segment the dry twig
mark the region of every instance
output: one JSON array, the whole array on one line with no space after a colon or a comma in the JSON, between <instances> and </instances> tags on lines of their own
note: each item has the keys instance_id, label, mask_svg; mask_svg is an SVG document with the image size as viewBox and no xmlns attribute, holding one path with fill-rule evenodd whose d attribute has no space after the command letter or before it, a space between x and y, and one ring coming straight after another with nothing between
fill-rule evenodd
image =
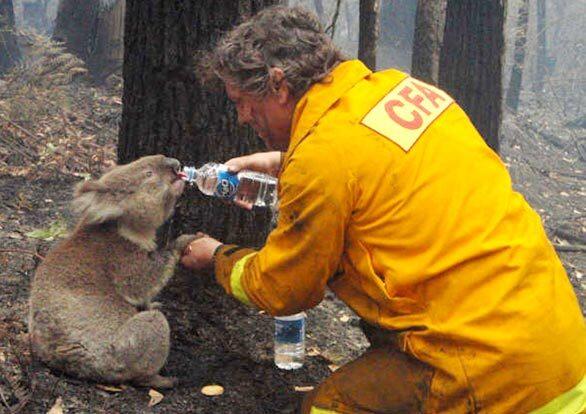
<instances>
[{"instance_id":1,"label":"dry twig","mask_svg":"<svg viewBox=\"0 0 586 414\"><path fill-rule=\"evenodd\" d=\"M586 252L586 245L573 245L557 244L553 244L554 248L559 252Z\"/></svg>"},{"instance_id":2,"label":"dry twig","mask_svg":"<svg viewBox=\"0 0 586 414\"><path fill-rule=\"evenodd\" d=\"M30 251L31 250L19 249L0 249L0 253L21 253L28 254L32 255L41 260L45 260L45 257L36 252Z\"/></svg>"}]
</instances>

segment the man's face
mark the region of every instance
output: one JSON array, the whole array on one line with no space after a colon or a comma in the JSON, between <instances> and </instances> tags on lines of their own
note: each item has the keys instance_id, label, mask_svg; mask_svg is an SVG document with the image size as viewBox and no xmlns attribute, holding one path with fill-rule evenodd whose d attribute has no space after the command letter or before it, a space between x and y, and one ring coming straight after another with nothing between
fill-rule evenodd
<instances>
[{"instance_id":1,"label":"man's face","mask_svg":"<svg viewBox=\"0 0 586 414\"><path fill-rule=\"evenodd\" d=\"M286 151L288 147L290 139L290 127L295 105L287 91L284 96L281 89L273 93L269 92L266 96L257 96L242 90L231 82L225 82L225 86L228 97L236 106L238 114L238 120L240 124L251 126L265 143L269 149L273 150Z\"/></svg>"}]
</instances>

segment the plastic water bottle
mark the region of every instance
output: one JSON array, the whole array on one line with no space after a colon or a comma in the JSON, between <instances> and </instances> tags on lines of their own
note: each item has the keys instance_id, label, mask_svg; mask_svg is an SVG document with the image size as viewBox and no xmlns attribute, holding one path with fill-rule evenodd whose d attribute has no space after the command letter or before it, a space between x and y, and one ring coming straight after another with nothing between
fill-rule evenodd
<instances>
[{"instance_id":1,"label":"plastic water bottle","mask_svg":"<svg viewBox=\"0 0 586 414\"><path fill-rule=\"evenodd\" d=\"M289 370L297 369L303 367L305 352L305 326L306 314L303 312L288 316L275 317L274 356L275 365L279 368Z\"/></svg>"},{"instance_id":2,"label":"plastic water bottle","mask_svg":"<svg viewBox=\"0 0 586 414\"><path fill-rule=\"evenodd\" d=\"M277 200L277 179L267 174L246 170L240 171L235 174L229 172L226 165L215 163L208 163L197 169L194 167L187 166L183 168L183 179L192 184L195 183L202 193L227 200L240 201L251 204L255 206L276 208Z\"/></svg>"}]
</instances>

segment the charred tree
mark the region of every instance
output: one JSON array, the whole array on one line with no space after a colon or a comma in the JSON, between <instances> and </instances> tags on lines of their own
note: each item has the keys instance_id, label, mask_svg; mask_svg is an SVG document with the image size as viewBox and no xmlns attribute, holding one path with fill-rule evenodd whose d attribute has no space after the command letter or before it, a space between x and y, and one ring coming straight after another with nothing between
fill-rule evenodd
<instances>
[{"instance_id":1,"label":"charred tree","mask_svg":"<svg viewBox=\"0 0 586 414\"><path fill-rule=\"evenodd\" d=\"M526 48L528 27L529 11L529 0L522 0L519 9L515 34L514 59L506 97L506 105L515 113L517 112L520 98L520 94L522 86L522 80L525 62Z\"/></svg>"},{"instance_id":2,"label":"charred tree","mask_svg":"<svg viewBox=\"0 0 586 414\"><path fill-rule=\"evenodd\" d=\"M432 84L437 85L439 80L439 66L442 43L444 33L446 6L446 0L429 1L425 0L418 0L417 5L412 55L411 72L412 76Z\"/></svg>"},{"instance_id":3,"label":"charred tree","mask_svg":"<svg viewBox=\"0 0 586 414\"><path fill-rule=\"evenodd\" d=\"M439 85L454 97L467 113L487 143L493 150L498 151L499 144L498 137L501 118L502 86L502 59L504 48L504 32L505 2L501 0L485 0L481 1L467 0L447 0L446 18L442 49L440 54Z\"/></svg>"},{"instance_id":4,"label":"charred tree","mask_svg":"<svg viewBox=\"0 0 586 414\"><path fill-rule=\"evenodd\" d=\"M378 65L384 67L392 66L406 69L410 66L413 47L413 38L415 19L417 4L411 0L382 0L380 8L380 38L378 44Z\"/></svg>"},{"instance_id":5,"label":"charred tree","mask_svg":"<svg viewBox=\"0 0 586 414\"><path fill-rule=\"evenodd\" d=\"M317 15L319 19L322 23L323 24L325 23L327 19L326 18L324 9L323 2L322 0L314 0L314 5L316 12Z\"/></svg>"},{"instance_id":6,"label":"charred tree","mask_svg":"<svg viewBox=\"0 0 586 414\"><path fill-rule=\"evenodd\" d=\"M372 70L376 69L376 48L379 32L378 18L380 5L380 0L360 0L359 7L359 35L358 58L367 66Z\"/></svg>"},{"instance_id":7,"label":"charred tree","mask_svg":"<svg viewBox=\"0 0 586 414\"><path fill-rule=\"evenodd\" d=\"M64 43L67 49L85 61L91 74L98 81L102 81L107 75L121 68L123 53L123 31L125 0L86 0L82 1L74 0L60 0L53 37L56 40Z\"/></svg>"},{"instance_id":8,"label":"charred tree","mask_svg":"<svg viewBox=\"0 0 586 414\"><path fill-rule=\"evenodd\" d=\"M238 126L235 109L224 93L207 91L200 86L194 69L196 52L209 49L222 33L237 23L243 15L251 14L275 2L271 0L239 0L234 2L165 0L128 0L126 5L123 110L118 153L119 161L125 163L148 154L162 153L177 158L183 163L199 166L208 161L224 161L232 157L258 151L264 148L260 140L248 129ZM197 190L188 188L183 198L183 206L177 209L176 222L169 231L193 232L197 230L206 232L223 241L251 245L261 245L266 237L270 218L268 212L261 209L249 212L202 195Z\"/></svg>"},{"instance_id":9,"label":"charred tree","mask_svg":"<svg viewBox=\"0 0 586 414\"><path fill-rule=\"evenodd\" d=\"M89 53L89 44L98 14L100 1L98 0L86 0L82 1L74 0L61 0L59 6L53 34L53 39L63 43L69 51L86 61Z\"/></svg>"},{"instance_id":10,"label":"charred tree","mask_svg":"<svg viewBox=\"0 0 586 414\"><path fill-rule=\"evenodd\" d=\"M332 39L334 38L337 24L338 22L340 11L342 0L336 0L336 2L334 12L330 23L325 26L325 32L329 34Z\"/></svg>"},{"instance_id":11,"label":"charred tree","mask_svg":"<svg viewBox=\"0 0 586 414\"><path fill-rule=\"evenodd\" d=\"M89 40L89 50L87 61L90 71L96 80L100 83L110 75L117 72L121 73L124 51L123 34L124 36L125 0L115 0L108 3L102 2L95 25L95 29Z\"/></svg>"},{"instance_id":12,"label":"charred tree","mask_svg":"<svg viewBox=\"0 0 586 414\"><path fill-rule=\"evenodd\" d=\"M349 0L342 0L344 4L344 12L346 21L347 35L347 40L350 41L352 40L352 31L353 33L352 26L352 21L353 23L352 14L349 5Z\"/></svg>"},{"instance_id":13,"label":"charred tree","mask_svg":"<svg viewBox=\"0 0 586 414\"><path fill-rule=\"evenodd\" d=\"M12 0L0 0L0 74L4 73L18 63L21 57L20 50L17 43L14 30L15 26L14 13Z\"/></svg>"},{"instance_id":14,"label":"charred tree","mask_svg":"<svg viewBox=\"0 0 586 414\"><path fill-rule=\"evenodd\" d=\"M51 22L47 12L48 12L49 0L21 0L19 7L21 16L17 17L17 24L21 22L24 26L33 28L40 33L48 34L50 30Z\"/></svg>"},{"instance_id":15,"label":"charred tree","mask_svg":"<svg viewBox=\"0 0 586 414\"><path fill-rule=\"evenodd\" d=\"M543 91L545 77L547 76L549 71L548 68L547 48L546 11L546 4L545 0L537 0L536 5L537 3L537 38L536 69L533 87L534 92L539 93Z\"/></svg>"}]
</instances>

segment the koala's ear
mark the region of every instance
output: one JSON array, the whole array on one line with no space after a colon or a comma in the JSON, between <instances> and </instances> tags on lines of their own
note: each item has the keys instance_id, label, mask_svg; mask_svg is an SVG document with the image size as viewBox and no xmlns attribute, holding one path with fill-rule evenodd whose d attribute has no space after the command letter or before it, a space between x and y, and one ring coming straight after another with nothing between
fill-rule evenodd
<instances>
[{"instance_id":1,"label":"koala's ear","mask_svg":"<svg viewBox=\"0 0 586 414\"><path fill-rule=\"evenodd\" d=\"M81 216L85 216L85 220L86 224L98 224L115 220L123 215L123 209L114 200L107 186L96 180L91 180L80 183L76 186L72 203L72 207L73 211Z\"/></svg>"}]
</instances>

